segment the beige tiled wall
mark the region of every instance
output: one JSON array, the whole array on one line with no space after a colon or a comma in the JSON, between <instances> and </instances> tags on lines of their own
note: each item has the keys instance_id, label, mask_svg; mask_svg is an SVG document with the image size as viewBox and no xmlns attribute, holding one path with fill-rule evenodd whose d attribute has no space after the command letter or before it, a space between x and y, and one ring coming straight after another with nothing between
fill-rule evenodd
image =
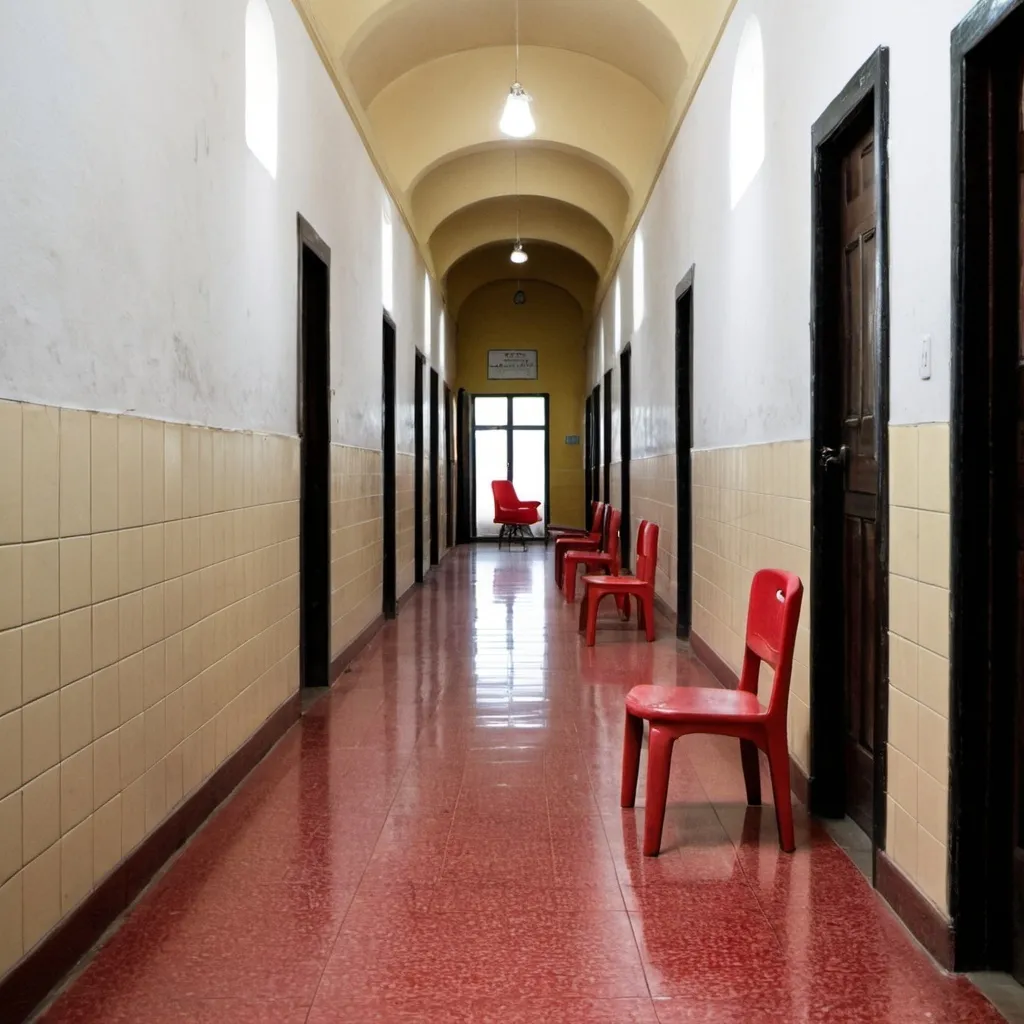
<instances>
[{"instance_id":1,"label":"beige tiled wall","mask_svg":"<svg viewBox=\"0 0 1024 1024\"><path fill-rule=\"evenodd\" d=\"M659 548L656 590L659 597L674 610L676 605L677 575L676 518L676 458L674 453L640 460L632 460L630 466L631 506L631 550L635 551L637 531L641 520L647 520L659 524Z\"/></svg>"},{"instance_id":2,"label":"beige tiled wall","mask_svg":"<svg viewBox=\"0 0 1024 1024\"><path fill-rule=\"evenodd\" d=\"M342 653L382 612L382 485L382 453L378 451L331 445L331 593L331 645L332 657Z\"/></svg>"},{"instance_id":3,"label":"beige tiled wall","mask_svg":"<svg viewBox=\"0 0 1024 1024\"><path fill-rule=\"evenodd\" d=\"M414 487L415 475L415 456L399 453L396 456L396 538L397 560L397 593L399 597L415 583L415 491Z\"/></svg>"},{"instance_id":4,"label":"beige tiled wall","mask_svg":"<svg viewBox=\"0 0 1024 1024\"><path fill-rule=\"evenodd\" d=\"M950 554L949 483L949 433L947 424L890 427L890 604L888 793L887 798L887 851L900 869L941 909L947 911L949 736L949 558Z\"/></svg>"},{"instance_id":5,"label":"beige tiled wall","mask_svg":"<svg viewBox=\"0 0 1024 1024\"><path fill-rule=\"evenodd\" d=\"M298 442L290 438L228 432L133 418L0 402L0 976L31 949L298 688Z\"/></svg>"},{"instance_id":6,"label":"beige tiled wall","mask_svg":"<svg viewBox=\"0 0 1024 1024\"><path fill-rule=\"evenodd\" d=\"M738 673L741 666L750 586L755 570L768 566L797 573L804 583L805 593L792 679L789 728L791 755L806 770L809 763L810 474L810 444L802 441L693 452L693 630Z\"/></svg>"}]
</instances>

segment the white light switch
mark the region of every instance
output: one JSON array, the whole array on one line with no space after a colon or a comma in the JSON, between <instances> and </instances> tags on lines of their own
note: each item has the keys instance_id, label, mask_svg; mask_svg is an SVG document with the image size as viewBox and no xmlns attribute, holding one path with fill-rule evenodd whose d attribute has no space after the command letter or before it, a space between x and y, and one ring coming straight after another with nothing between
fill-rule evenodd
<instances>
[{"instance_id":1,"label":"white light switch","mask_svg":"<svg viewBox=\"0 0 1024 1024\"><path fill-rule=\"evenodd\" d=\"M927 380L931 378L932 372L932 338L926 335L922 340L920 349L919 372L921 380Z\"/></svg>"}]
</instances>

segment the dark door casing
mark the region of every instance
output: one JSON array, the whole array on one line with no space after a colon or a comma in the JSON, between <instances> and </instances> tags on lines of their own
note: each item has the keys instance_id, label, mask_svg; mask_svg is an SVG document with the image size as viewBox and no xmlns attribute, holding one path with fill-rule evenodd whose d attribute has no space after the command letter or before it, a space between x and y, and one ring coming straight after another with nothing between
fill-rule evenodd
<instances>
[{"instance_id":1,"label":"dark door casing","mask_svg":"<svg viewBox=\"0 0 1024 1024\"><path fill-rule=\"evenodd\" d=\"M327 687L330 683L330 638L331 616L330 568L331 556L330 503L330 250L302 217L298 217L299 246L299 321L298 356L300 461L300 653L302 686Z\"/></svg>"},{"instance_id":2,"label":"dark door casing","mask_svg":"<svg viewBox=\"0 0 1024 1024\"><path fill-rule=\"evenodd\" d=\"M396 429L396 333L394 324L386 314L383 319L382 342L382 401L383 423L382 427L383 553L383 614L386 619L394 619L397 614L397 530Z\"/></svg>"},{"instance_id":3,"label":"dark door casing","mask_svg":"<svg viewBox=\"0 0 1024 1024\"><path fill-rule=\"evenodd\" d=\"M621 502L622 524L620 547L621 562L624 568L630 564L632 530L631 505L631 346L627 345L620 355L620 414L621 456Z\"/></svg>"},{"instance_id":4,"label":"dark door casing","mask_svg":"<svg viewBox=\"0 0 1024 1024\"><path fill-rule=\"evenodd\" d=\"M677 559L677 637L688 640L692 627L692 370L694 327L693 303L694 295L694 271L692 267L677 289L675 320L676 459Z\"/></svg>"},{"instance_id":5,"label":"dark door casing","mask_svg":"<svg viewBox=\"0 0 1024 1024\"><path fill-rule=\"evenodd\" d=\"M453 428L453 397L447 383L444 387L444 438L445 460L445 549L451 549L455 542L455 503L454 494L455 460L455 448Z\"/></svg>"},{"instance_id":6,"label":"dark door casing","mask_svg":"<svg viewBox=\"0 0 1024 1024\"><path fill-rule=\"evenodd\" d=\"M612 371L608 370L604 376L603 436L602 444L603 460L603 499L606 504L610 504L612 499L611 488L612 440Z\"/></svg>"},{"instance_id":7,"label":"dark door casing","mask_svg":"<svg viewBox=\"0 0 1024 1024\"><path fill-rule=\"evenodd\" d=\"M426 365L425 356L417 350L415 357L414 406L414 554L415 561L414 578L416 583L422 583L424 576L423 562L424 558L424 470L425 466L424 449L424 377Z\"/></svg>"},{"instance_id":8,"label":"dark door casing","mask_svg":"<svg viewBox=\"0 0 1024 1024\"><path fill-rule=\"evenodd\" d=\"M440 387L439 376L436 370L431 367L430 374L430 439L429 462L430 476L429 491L430 531L430 565L437 566L440 558L440 500L439 484L440 462Z\"/></svg>"}]
</instances>

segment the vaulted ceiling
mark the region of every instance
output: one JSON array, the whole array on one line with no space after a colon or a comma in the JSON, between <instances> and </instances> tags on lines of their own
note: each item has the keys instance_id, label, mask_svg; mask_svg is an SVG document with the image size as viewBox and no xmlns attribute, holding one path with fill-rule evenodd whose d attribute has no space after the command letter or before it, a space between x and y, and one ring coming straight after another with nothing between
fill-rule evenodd
<instances>
[{"instance_id":1,"label":"vaulted ceiling","mask_svg":"<svg viewBox=\"0 0 1024 1024\"><path fill-rule=\"evenodd\" d=\"M735 0L520 0L519 79L531 97L537 132L525 141L503 137L498 124L515 72L516 0L295 0L434 274L446 283L450 307L462 304L469 281L479 286L509 276L549 280L590 305L613 269L644 205L666 151ZM520 269L507 262L517 225L532 261Z\"/></svg>"}]
</instances>

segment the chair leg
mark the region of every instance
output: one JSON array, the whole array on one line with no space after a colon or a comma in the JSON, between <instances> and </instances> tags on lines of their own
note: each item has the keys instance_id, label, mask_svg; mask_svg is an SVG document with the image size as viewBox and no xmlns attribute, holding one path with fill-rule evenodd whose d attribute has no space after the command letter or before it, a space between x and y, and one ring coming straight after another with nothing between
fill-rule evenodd
<instances>
[{"instance_id":1,"label":"chair leg","mask_svg":"<svg viewBox=\"0 0 1024 1024\"><path fill-rule=\"evenodd\" d=\"M596 591L588 593L587 603L586 630L586 645L590 647L594 646L596 642L596 633L598 612L600 601L604 594Z\"/></svg>"},{"instance_id":2,"label":"chair leg","mask_svg":"<svg viewBox=\"0 0 1024 1024\"><path fill-rule=\"evenodd\" d=\"M555 559L555 579L556 585L561 589L563 582L563 572L565 551L560 547L556 540Z\"/></svg>"},{"instance_id":3,"label":"chair leg","mask_svg":"<svg viewBox=\"0 0 1024 1024\"><path fill-rule=\"evenodd\" d=\"M753 806L758 806L762 804L760 778L760 772L758 748L753 741L740 739L740 751L748 805Z\"/></svg>"},{"instance_id":4,"label":"chair leg","mask_svg":"<svg viewBox=\"0 0 1024 1024\"><path fill-rule=\"evenodd\" d=\"M578 628L578 632L584 632L586 627L587 613L589 598L589 587L585 586L583 593L580 610Z\"/></svg>"},{"instance_id":5,"label":"chair leg","mask_svg":"<svg viewBox=\"0 0 1024 1024\"><path fill-rule=\"evenodd\" d=\"M646 634L646 638L648 642L654 642L655 638L655 616L654 609L653 594L646 595L639 599L640 603L644 606L644 623Z\"/></svg>"},{"instance_id":6,"label":"chair leg","mask_svg":"<svg viewBox=\"0 0 1024 1024\"><path fill-rule=\"evenodd\" d=\"M768 737L768 753L770 772L781 848L788 853L795 851L795 839L790 780L788 745L785 732L771 732Z\"/></svg>"},{"instance_id":7,"label":"chair leg","mask_svg":"<svg viewBox=\"0 0 1024 1024\"><path fill-rule=\"evenodd\" d=\"M623 752L620 806L624 808L634 808L637 787L643 735L643 719L633 716L627 710L625 720L625 730Z\"/></svg>"},{"instance_id":8,"label":"chair leg","mask_svg":"<svg viewBox=\"0 0 1024 1024\"><path fill-rule=\"evenodd\" d=\"M568 565L563 567L564 582L563 586L567 603L574 603L576 594L577 568L575 561L568 561Z\"/></svg>"},{"instance_id":9,"label":"chair leg","mask_svg":"<svg viewBox=\"0 0 1024 1024\"><path fill-rule=\"evenodd\" d=\"M628 594L621 595L622 602L620 606L620 609L623 619L628 622L631 616L630 599Z\"/></svg>"},{"instance_id":10,"label":"chair leg","mask_svg":"<svg viewBox=\"0 0 1024 1024\"><path fill-rule=\"evenodd\" d=\"M645 628L645 615L643 601L641 597L637 597L636 603L637 605L637 629L641 630Z\"/></svg>"},{"instance_id":11,"label":"chair leg","mask_svg":"<svg viewBox=\"0 0 1024 1024\"><path fill-rule=\"evenodd\" d=\"M667 799L667 793L671 762L672 750L675 739L670 732L651 723L649 744L643 849L644 856L657 856L660 850Z\"/></svg>"}]
</instances>

